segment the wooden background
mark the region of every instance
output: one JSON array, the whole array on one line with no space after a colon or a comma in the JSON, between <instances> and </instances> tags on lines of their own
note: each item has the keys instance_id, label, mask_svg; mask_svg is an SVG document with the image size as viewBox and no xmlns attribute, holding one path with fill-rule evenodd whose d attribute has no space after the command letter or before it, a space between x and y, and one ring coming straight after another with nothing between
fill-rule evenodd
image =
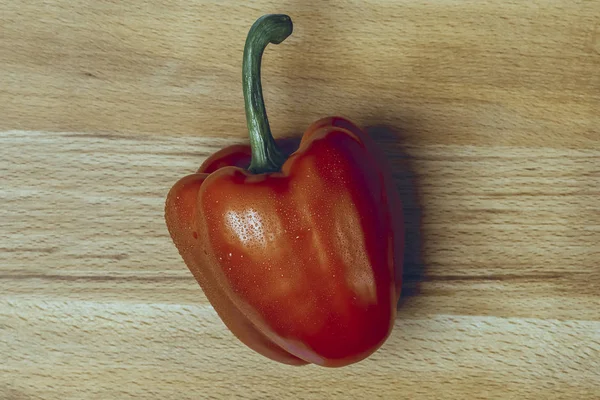
<instances>
[{"instance_id":1,"label":"wooden background","mask_svg":"<svg viewBox=\"0 0 600 400\"><path fill-rule=\"evenodd\" d=\"M437 398L600 399L600 2L596 0L477 1L473 0L257 1L251 3L189 0L115 1L1 0L0 15L0 400L48 399L432 399ZM279 137L298 135L315 119L332 114L345 115L370 131L390 155L405 204L408 238L406 285L394 333L371 359L344 369L282 366L254 354L234 339L217 317L171 243L162 217L166 192L178 178L194 170L207 155L228 144L246 142L240 67L245 34L256 18L268 12L288 12L295 22L295 33L283 44L267 48L264 63L265 96L274 134Z\"/></svg>"}]
</instances>

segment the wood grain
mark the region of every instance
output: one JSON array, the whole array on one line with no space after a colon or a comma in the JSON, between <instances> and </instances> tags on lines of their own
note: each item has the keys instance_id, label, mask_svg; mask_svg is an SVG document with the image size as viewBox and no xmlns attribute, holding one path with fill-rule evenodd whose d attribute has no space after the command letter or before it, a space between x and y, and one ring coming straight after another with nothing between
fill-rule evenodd
<instances>
[{"instance_id":1,"label":"wood grain","mask_svg":"<svg viewBox=\"0 0 600 400\"><path fill-rule=\"evenodd\" d=\"M250 5L212 1L29 1L0 1L0 260L0 399L261 399L422 399L443 398L600 399L600 1L424 1L254 2ZM241 81L241 53L247 30L256 17L269 12L286 12L294 18L295 32L284 44L267 48L264 63L265 96L274 133L279 137L299 135L315 118L342 113L368 129L389 155L404 202L407 226L406 284L394 333L371 359L344 369L291 368L265 360L237 342L216 316L170 241L163 219L164 198L173 182L196 168L207 155L228 144L246 142Z\"/></svg>"}]
</instances>

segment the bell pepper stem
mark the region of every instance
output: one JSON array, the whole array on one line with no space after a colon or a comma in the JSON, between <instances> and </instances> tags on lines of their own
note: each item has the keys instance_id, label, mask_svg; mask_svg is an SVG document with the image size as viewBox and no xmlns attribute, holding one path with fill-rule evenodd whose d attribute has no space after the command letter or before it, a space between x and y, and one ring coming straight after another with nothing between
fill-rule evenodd
<instances>
[{"instance_id":1,"label":"bell pepper stem","mask_svg":"<svg viewBox=\"0 0 600 400\"><path fill-rule=\"evenodd\" d=\"M293 32L293 25L290 16L279 14L269 14L261 17L254 23L249 32L245 43L242 73L246 117L250 140L252 155L249 170L254 173L263 173L279 171L286 158L276 144L271 132L264 103L261 81L261 64L262 56L266 47L269 43L278 44L284 41Z\"/></svg>"}]
</instances>

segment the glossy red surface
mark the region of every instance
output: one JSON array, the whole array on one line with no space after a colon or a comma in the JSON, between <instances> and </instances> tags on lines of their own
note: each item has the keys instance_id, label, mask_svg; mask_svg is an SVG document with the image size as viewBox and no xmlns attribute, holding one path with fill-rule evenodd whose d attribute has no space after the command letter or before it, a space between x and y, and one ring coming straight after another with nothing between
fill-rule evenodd
<instances>
[{"instance_id":1,"label":"glossy red surface","mask_svg":"<svg viewBox=\"0 0 600 400\"><path fill-rule=\"evenodd\" d=\"M290 156L278 173L253 175L244 169L250 162L250 147L234 146L220 151L205 161L198 172L179 181L169 193L166 206L166 218L170 233L184 260L202 287L207 297L231 331L246 344L263 355L278 361L291 364L313 363L326 366L343 366L363 359L371 354L385 341L393 325L400 284L403 235L400 203L389 172L371 139L346 119L329 118L318 121L307 130L297 151Z\"/></svg>"}]
</instances>

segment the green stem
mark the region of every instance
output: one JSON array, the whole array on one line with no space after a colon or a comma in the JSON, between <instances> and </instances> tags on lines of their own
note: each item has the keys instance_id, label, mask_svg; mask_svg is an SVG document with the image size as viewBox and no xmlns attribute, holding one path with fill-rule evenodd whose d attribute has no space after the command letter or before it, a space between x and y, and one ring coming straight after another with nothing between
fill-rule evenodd
<instances>
[{"instance_id":1,"label":"green stem","mask_svg":"<svg viewBox=\"0 0 600 400\"><path fill-rule=\"evenodd\" d=\"M282 42L292 33L293 25L289 15L273 14L260 17L253 25L248 34L245 45L243 59L243 88L247 125L249 133L252 155L251 163L248 169L254 173L262 173L279 171L286 158L276 144L270 129L263 98L260 69L263 52L269 43L278 44Z\"/></svg>"}]
</instances>

